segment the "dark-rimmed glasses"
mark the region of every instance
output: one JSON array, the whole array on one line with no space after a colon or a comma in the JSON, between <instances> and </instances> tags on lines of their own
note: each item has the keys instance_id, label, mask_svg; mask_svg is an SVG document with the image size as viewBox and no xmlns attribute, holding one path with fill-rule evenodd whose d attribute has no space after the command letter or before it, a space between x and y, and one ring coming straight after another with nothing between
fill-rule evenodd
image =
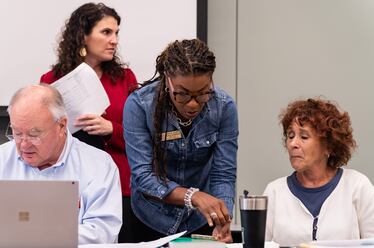
<instances>
[{"instance_id":1,"label":"dark-rimmed glasses","mask_svg":"<svg viewBox=\"0 0 374 248\"><path fill-rule=\"evenodd\" d=\"M166 76L166 77L168 80L170 89L172 94L173 94L174 98L175 101L182 104L186 104L192 100L193 98L197 103L201 103L200 104L208 102L214 94L215 92L214 93L213 82L212 84L212 88L207 91L196 95L192 95L185 92L176 92L174 89L173 84L170 77Z\"/></svg>"}]
</instances>

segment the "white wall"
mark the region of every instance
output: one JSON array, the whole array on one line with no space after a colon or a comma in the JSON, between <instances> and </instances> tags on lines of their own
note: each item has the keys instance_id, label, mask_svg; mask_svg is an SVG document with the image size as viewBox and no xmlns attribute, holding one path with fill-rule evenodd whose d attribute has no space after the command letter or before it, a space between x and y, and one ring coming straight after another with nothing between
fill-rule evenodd
<instances>
[{"instance_id":1,"label":"white wall","mask_svg":"<svg viewBox=\"0 0 374 248\"><path fill-rule=\"evenodd\" d=\"M374 2L370 0L258 0L237 0L230 3L237 6L237 13L222 16L208 15L209 28L212 24L216 27L208 29L208 43L215 51L236 50L237 73L228 78L215 78L215 82L231 92L234 86L237 93L237 101L240 125L238 163L238 193L242 193L243 189L247 189L253 194L261 194L268 182L276 178L289 175L291 170L286 151L282 145L281 129L278 118L280 111L292 100L303 97L323 96L337 102L341 108L349 112L358 148L349 164L350 167L365 173L374 182L374 168L372 160L374 135ZM219 26L227 27L227 18L237 19L236 49L232 49L233 42L228 43L211 41L210 37L218 36L227 40L226 33L230 33L234 30L218 30ZM218 58L217 75L222 75L227 68L231 68L234 60L229 56L227 60L223 58ZM209 10L218 9L223 12L228 8L225 1L210 0L208 6Z\"/></svg>"},{"instance_id":2,"label":"white wall","mask_svg":"<svg viewBox=\"0 0 374 248\"><path fill-rule=\"evenodd\" d=\"M7 105L13 92L20 87L38 82L41 75L50 69L50 66L56 62L55 50L57 46L57 39L65 21L76 8L89 1L75 0L52 1L36 0L2 0L0 20L1 26L0 52L1 56L0 63L0 76L2 81L0 85L0 105ZM158 54L165 48L168 43L178 39L196 37L196 1L188 0L160 0L156 1L148 0L101 0L107 5L116 9L122 19L120 29L120 54L124 61L128 63L135 73L139 82L149 79L154 74L154 62Z\"/></svg>"},{"instance_id":3,"label":"white wall","mask_svg":"<svg viewBox=\"0 0 374 248\"><path fill-rule=\"evenodd\" d=\"M224 88L236 101L237 91L236 93L237 85L237 55L236 51L237 47L237 20L236 16L237 6L236 1L230 0L215 0L211 1L208 1L208 33L207 38L209 47L214 53L216 57L216 69L213 76L214 83L224 87Z\"/></svg>"}]
</instances>

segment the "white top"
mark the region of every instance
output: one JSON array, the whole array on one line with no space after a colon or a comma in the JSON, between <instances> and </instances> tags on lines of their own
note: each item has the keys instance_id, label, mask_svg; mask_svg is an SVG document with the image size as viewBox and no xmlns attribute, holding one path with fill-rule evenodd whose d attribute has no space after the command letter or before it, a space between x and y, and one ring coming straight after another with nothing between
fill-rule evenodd
<instances>
[{"instance_id":1,"label":"white top","mask_svg":"<svg viewBox=\"0 0 374 248\"><path fill-rule=\"evenodd\" d=\"M359 172L351 169L343 169L343 174L337 186L331 194L325 201L322 206L318 217L317 230L317 240L356 239L374 237L374 188L370 181L366 176ZM287 177L282 177L270 183L266 188L264 194L268 196L268 205L266 235L266 240L278 242L280 246L294 246L312 241L313 216L298 198L292 194L287 185Z\"/></svg>"},{"instance_id":2,"label":"white top","mask_svg":"<svg viewBox=\"0 0 374 248\"><path fill-rule=\"evenodd\" d=\"M110 243L117 242L117 236L121 227L122 221L122 200L118 169L109 154L84 143L75 138L68 132L67 139L64 149L59 159L56 164L43 170L31 166L24 162L18 154L16 148L14 141L10 141L0 146L0 180L66 180L79 181L79 222L78 232L79 244L96 243Z\"/></svg>"}]
</instances>

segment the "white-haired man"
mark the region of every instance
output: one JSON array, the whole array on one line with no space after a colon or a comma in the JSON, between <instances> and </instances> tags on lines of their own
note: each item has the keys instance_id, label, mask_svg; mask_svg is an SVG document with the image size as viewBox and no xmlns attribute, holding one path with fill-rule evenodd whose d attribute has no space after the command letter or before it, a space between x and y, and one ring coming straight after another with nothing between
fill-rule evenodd
<instances>
[{"instance_id":1,"label":"white-haired man","mask_svg":"<svg viewBox=\"0 0 374 248\"><path fill-rule=\"evenodd\" d=\"M0 179L34 180L79 180L79 226L78 230L79 244L96 243L112 243L117 241L117 236L122 223L122 215L121 194L118 171L117 167L109 155L74 138L67 130L67 119L62 98L57 90L47 85L31 85L18 90L13 96L8 107L8 111L10 119L10 124L7 130L7 137L12 140L0 146Z\"/></svg>"}]
</instances>

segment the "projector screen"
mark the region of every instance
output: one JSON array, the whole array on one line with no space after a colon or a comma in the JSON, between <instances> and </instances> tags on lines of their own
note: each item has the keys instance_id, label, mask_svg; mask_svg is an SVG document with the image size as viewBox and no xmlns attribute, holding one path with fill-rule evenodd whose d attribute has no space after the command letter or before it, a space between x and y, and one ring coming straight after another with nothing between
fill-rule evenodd
<instances>
[{"instance_id":1,"label":"projector screen","mask_svg":"<svg viewBox=\"0 0 374 248\"><path fill-rule=\"evenodd\" d=\"M0 62L0 73L2 81L0 85L0 106L7 106L11 96L20 87L32 84L38 83L41 75L50 70L52 64L56 63L56 50L60 34L65 22L76 8L89 1L75 0L54 1L36 0L2 0L0 20L2 24L2 33L0 41L0 52L2 56ZM103 3L116 9L122 19L120 28L119 53L123 61L127 63L134 72L139 82L149 79L154 73L155 60L158 54L171 42L177 39L196 38L197 16L197 0L161 0L157 1L147 0L102 0Z\"/></svg>"}]
</instances>

